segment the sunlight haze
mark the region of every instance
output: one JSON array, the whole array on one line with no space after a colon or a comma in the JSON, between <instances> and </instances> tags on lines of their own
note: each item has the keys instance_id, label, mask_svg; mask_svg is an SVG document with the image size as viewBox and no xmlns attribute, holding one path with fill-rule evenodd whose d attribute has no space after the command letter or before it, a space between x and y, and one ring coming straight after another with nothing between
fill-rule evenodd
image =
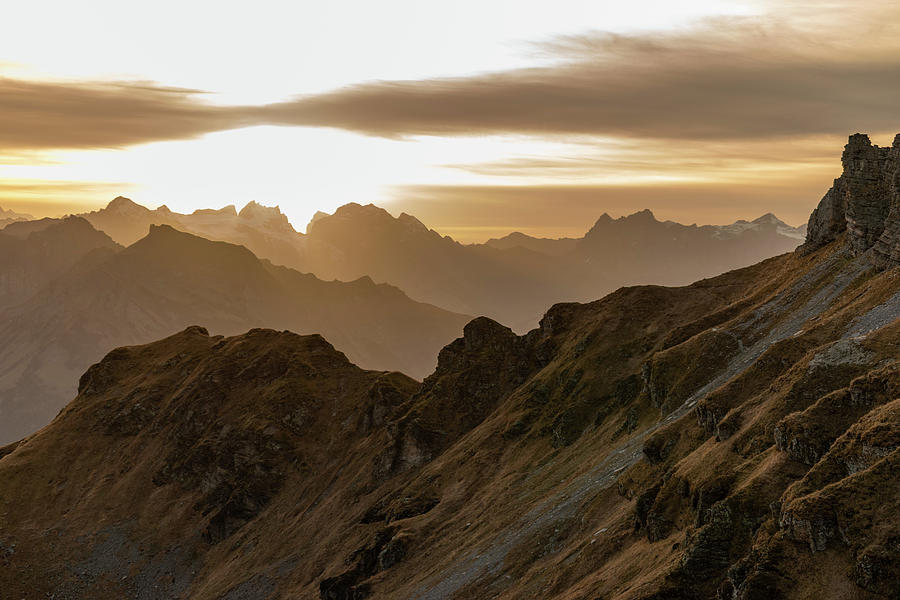
<instances>
[{"instance_id":1,"label":"sunlight haze","mask_svg":"<svg viewBox=\"0 0 900 600\"><path fill-rule=\"evenodd\" d=\"M752 45L785 28L803 34L761 50L760 63L741 66L745 78L791 76L773 61L797 56L838 69L853 56L839 57L846 35L822 43L805 36L812 27L837 27L831 4L816 12L764 2L462 2L445 5L412 1L379 3L255 3L251 14L244 3L164 2L138 6L116 2L28 2L9 9L0 30L0 106L33 105L25 117L58 133L32 144L33 130L0 137L0 205L43 216L98 208L120 194L144 204L184 211L254 201L280 207L301 232L317 210L329 212L348 202L377 203L395 212L410 211L438 230L468 242L517 229L555 237L585 230L604 211L620 216L646 207L677 221L726 223L772 211L793 224L800 224L818 199L815 182L832 173L833 158L817 149L832 147L845 135L845 124L809 123L795 130L750 132L739 122L765 116L766 91L755 92L757 116L741 116L726 87L709 93L723 96L719 107L698 109L710 119L708 131L629 131L617 129L614 102L631 104L630 93L642 94L649 105L633 109L648 114L691 114L696 99L666 98L668 84L690 85L718 60L753 50ZM880 24L863 11L860 25L872 33L865 46L883 56L894 26ZM591 199L564 214L557 206L574 189L593 189ZM543 188L560 188L556 199L543 198L544 210L520 210ZM90 131L110 131L96 141L65 129L82 117ZM128 108L129 96L144 87L156 97L143 107ZM91 109L94 94L115 94L116 108ZM121 126L114 110L126 110L137 131L114 135ZM165 115L170 107L217 119L188 125L192 116ZM571 98L571 106L541 107L543 94ZM140 124L141 112L164 119L165 131ZM442 106L474 102L460 120ZM358 127L354 113L384 128ZM481 205L482 211L453 211L455 205ZM858 128L881 127L877 113Z\"/></svg>"}]
</instances>

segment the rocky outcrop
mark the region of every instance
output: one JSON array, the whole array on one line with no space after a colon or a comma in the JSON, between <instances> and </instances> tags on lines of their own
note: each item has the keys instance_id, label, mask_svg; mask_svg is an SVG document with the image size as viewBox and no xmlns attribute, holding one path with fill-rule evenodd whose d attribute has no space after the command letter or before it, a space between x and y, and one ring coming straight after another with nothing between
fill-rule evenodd
<instances>
[{"instance_id":1,"label":"rocky outcrop","mask_svg":"<svg viewBox=\"0 0 900 600\"><path fill-rule=\"evenodd\" d=\"M412 400L412 409L387 428L393 444L376 460L376 475L408 470L423 465L463 434L478 425L512 391L541 365L534 348L535 335L519 337L510 329L486 317L478 317L465 326L464 335L448 345L440 352L436 371L424 381L421 391Z\"/></svg>"},{"instance_id":2,"label":"rocky outcrop","mask_svg":"<svg viewBox=\"0 0 900 600\"><path fill-rule=\"evenodd\" d=\"M897 365L891 365L855 379L850 386L825 395L806 409L786 416L775 427L773 433L776 447L787 454L791 459L810 466L815 465L828 451L834 441L859 419L872 409L896 397L900 392L898 381L900 370Z\"/></svg>"},{"instance_id":3,"label":"rocky outcrop","mask_svg":"<svg viewBox=\"0 0 900 600\"><path fill-rule=\"evenodd\" d=\"M892 147L880 147L873 145L867 135L857 133L850 137L842 156L843 173L825 195L809 219L805 249L814 250L834 240L846 231L849 248L858 255L871 250L874 261L881 267L900 265L900 178L900 133L894 140Z\"/></svg>"},{"instance_id":4,"label":"rocky outcrop","mask_svg":"<svg viewBox=\"0 0 900 600\"><path fill-rule=\"evenodd\" d=\"M896 597L900 592L900 536L893 536L882 543L874 545L862 552L855 567L855 581L858 586L873 593L886 597Z\"/></svg>"},{"instance_id":5,"label":"rocky outcrop","mask_svg":"<svg viewBox=\"0 0 900 600\"><path fill-rule=\"evenodd\" d=\"M410 540L410 535L396 532L396 528L386 528L377 532L371 542L355 551L348 562L353 563L353 568L338 575L321 580L319 587L320 600L361 600L371 595L371 586L364 580L397 564L405 558Z\"/></svg>"}]
</instances>

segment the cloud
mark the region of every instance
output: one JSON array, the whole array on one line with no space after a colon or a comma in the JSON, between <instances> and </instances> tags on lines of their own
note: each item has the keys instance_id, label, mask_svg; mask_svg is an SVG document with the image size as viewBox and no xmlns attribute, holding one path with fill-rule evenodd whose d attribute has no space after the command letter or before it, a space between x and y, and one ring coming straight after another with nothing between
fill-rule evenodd
<instances>
[{"instance_id":1,"label":"cloud","mask_svg":"<svg viewBox=\"0 0 900 600\"><path fill-rule=\"evenodd\" d=\"M521 181L543 182L556 179L569 182L582 181L610 183L615 180L637 182L645 178L691 181L715 180L719 182L728 181L753 184L764 171L770 179L782 177L792 178L812 174L826 178L828 174L840 169L839 157L846 138L842 135L788 138L773 144L770 140L754 140L726 141L658 140L648 144L645 140L594 138L565 145L552 155L516 155L493 161L442 165L479 175L512 178ZM892 134L872 137L875 143L892 140Z\"/></svg>"},{"instance_id":2,"label":"cloud","mask_svg":"<svg viewBox=\"0 0 900 600\"><path fill-rule=\"evenodd\" d=\"M537 135L591 135L700 140L746 139L898 129L897 107L900 103L900 55L895 48L877 55L846 48L841 39L826 44L814 35L781 27L765 27L757 21L719 20L702 28L675 35L644 34L630 36L599 34L560 39L546 45L546 51L561 59L552 66L445 79L367 83L266 107L274 121L286 124L332 126L378 136L524 134Z\"/></svg>"},{"instance_id":3,"label":"cloud","mask_svg":"<svg viewBox=\"0 0 900 600\"><path fill-rule=\"evenodd\" d=\"M208 132L239 127L256 122L242 107L218 107L202 102L198 91L166 87L144 82L73 82L41 81L0 78L0 150L5 152L62 148L71 149L114 148L154 141L191 138Z\"/></svg>"},{"instance_id":4,"label":"cloud","mask_svg":"<svg viewBox=\"0 0 900 600\"><path fill-rule=\"evenodd\" d=\"M1 178L0 183L0 207L30 214L40 217L47 216L57 216L93 210L118 195L129 193L134 187L130 184L117 182L23 179Z\"/></svg>"},{"instance_id":5,"label":"cloud","mask_svg":"<svg viewBox=\"0 0 900 600\"><path fill-rule=\"evenodd\" d=\"M257 125L332 127L382 137L516 135L549 137L600 136L646 140L716 141L765 139L900 130L897 108L900 103L900 8L879 4L879 11L806 11L793 4L789 17L723 18L673 33L646 32L629 35L593 33L550 40L536 46L550 65L463 77L404 81L375 81L259 106L220 106L205 102L202 92L138 82L65 82L0 79L0 151L64 148L114 148L154 141L192 138L210 132Z\"/></svg>"}]
</instances>

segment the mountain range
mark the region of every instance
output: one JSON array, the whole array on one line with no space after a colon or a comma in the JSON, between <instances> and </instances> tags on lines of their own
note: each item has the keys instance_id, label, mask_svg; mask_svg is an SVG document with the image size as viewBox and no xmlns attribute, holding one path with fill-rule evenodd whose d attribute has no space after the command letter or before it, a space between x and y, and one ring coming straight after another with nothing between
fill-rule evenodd
<instances>
[{"instance_id":1,"label":"mountain range","mask_svg":"<svg viewBox=\"0 0 900 600\"><path fill-rule=\"evenodd\" d=\"M848 598L878 600L900 597L900 365L896 358L900 335L900 217L900 134L891 148L879 148L857 133L843 150L844 170L810 218L806 240L798 250L683 287L628 286L590 303L556 303L525 336L485 316L469 321L460 337L441 349L435 370L420 383L398 373L362 370L320 336L259 329L224 338L195 325L155 343L115 349L82 375L77 396L48 427L0 451L0 585L11 597L256 599L271 598L463 600L531 598L651 600ZM135 254L158 236L197 239L159 227L147 239L112 256Z\"/></svg>"},{"instance_id":2,"label":"mountain range","mask_svg":"<svg viewBox=\"0 0 900 600\"><path fill-rule=\"evenodd\" d=\"M116 197L103 209L78 215L90 222L95 228L106 233L119 244L129 246L146 235L151 225L169 225L178 230L216 241L224 241L246 247L260 257L271 261L275 264L296 268L301 267L301 246L298 242L298 234L278 208L264 207L251 201L239 213L233 205L220 209L199 209L190 214L175 213L164 206L151 210L123 197Z\"/></svg>"},{"instance_id":3,"label":"mountain range","mask_svg":"<svg viewBox=\"0 0 900 600\"><path fill-rule=\"evenodd\" d=\"M12 442L46 424L75 395L77 378L87 367L101 358L110 348L153 341L199 321L216 333L233 334L258 326L308 333L321 333L354 360L365 367L402 371L421 378L433 369L439 349L459 334L468 317L411 300L399 289L364 277L350 282L328 282L259 259L243 246L211 241L176 230L167 225L151 226L147 236L124 249L79 216L65 219L13 224L0 232L0 251L13 259L0 266L0 334L4 342L0 355L0 443Z\"/></svg>"},{"instance_id":4,"label":"mountain range","mask_svg":"<svg viewBox=\"0 0 900 600\"><path fill-rule=\"evenodd\" d=\"M350 281L364 276L399 287L415 299L459 313L488 316L522 332L532 329L548 306L561 301L590 301L625 285L650 284L683 285L792 250L803 241L804 229L790 227L770 213L751 222L741 221L725 226L688 226L669 221L659 222L648 209L616 220L604 213L582 239L538 239L518 233L482 244L463 245L429 228L406 212L396 217L378 206L350 203L330 214L318 212L303 234L296 232L278 208L267 208L251 202L238 213L232 205L220 210L199 210L187 216L162 207L153 211L120 197L112 201L107 208L81 216L125 246L145 235L150 224L164 224L211 239L244 245L262 258L326 279Z\"/></svg>"},{"instance_id":5,"label":"mountain range","mask_svg":"<svg viewBox=\"0 0 900 600\"><path fill-rule=\"evenodd\" d=\"M33 220L35 218L29 214L19 213L10 210L5 210L0 206L0 229L13 222Z\"/></svg>"},{"instance_id":6,"label":"mountain range","mask_svg":"<svg viewBox=\"0 0 900 600\"><path fill-rule=\"evenodd\" d=\"M303 235L295 231L281 211L251 202L242 209L198 210L186 216L162 207L153 211L119 196L104 209L65 219L16 220L0 230L0 249L7 258L0 269L0 331L10 340L0 356L0 443L12 441L45 424L74 395L74 378L111 347L151 341L197 322L217 333L234 334L252 327L281 327L303 332L320 332L363 367L399 370L419 379L431 371L439 348L457 335L469 314L493 317L519 331L530 328L537 315L556 302L594 298L626 283L679 284L794 248L800 234L771 215L726 226L689 226L657 221L649 210L615 220L604 214L583 238L564 240L539 239L517 234L478 245L463 245L430 229L408 214L395 218L379 206L347 204L331 215L318 213ZM257 274L239 272L222 257L198 272L196 281L186 280L181 269L151 273L142 267L170 263L186 269L218 245L204 244L199 238L239 244L269 260L264 267L271 273L283 273L272 262L290 265L334 284L291 273L308 287L253 286ZM400 293L388 294L372 282L395 282L413 298L443 308L409 309L414 303ZM141 268L121 266L113 279L103 269L139 252L149 253ZM170 242L184 253L184 266L164 248ZM190 245L174 234L176 229L198 235ZM398 314L419 314L408 322ZM421 325L421 335L410 335Z\"/></svg>"}]
</instances>

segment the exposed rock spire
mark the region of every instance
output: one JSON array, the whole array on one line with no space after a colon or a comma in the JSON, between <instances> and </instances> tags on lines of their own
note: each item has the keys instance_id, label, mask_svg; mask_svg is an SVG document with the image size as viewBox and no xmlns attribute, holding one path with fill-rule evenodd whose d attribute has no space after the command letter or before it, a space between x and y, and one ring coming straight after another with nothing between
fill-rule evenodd
<instances>
[{"instance_id":1,"label":"exposed rock spire","mask_svg":"<svg viewBox=\"0 0 900 600\"><path fill-rule=\"evenodd\" d=\"M867 135L858 133L851 135L842 155L843 172L822 199L810 218L805 249L812 250L830 242L846 231L848 245L856 255L872 250L872 257L879 266L885 267L900 264L900 133L895 137L892 147L880 147L873 145Z\"/></svg>"}]
</instances>

